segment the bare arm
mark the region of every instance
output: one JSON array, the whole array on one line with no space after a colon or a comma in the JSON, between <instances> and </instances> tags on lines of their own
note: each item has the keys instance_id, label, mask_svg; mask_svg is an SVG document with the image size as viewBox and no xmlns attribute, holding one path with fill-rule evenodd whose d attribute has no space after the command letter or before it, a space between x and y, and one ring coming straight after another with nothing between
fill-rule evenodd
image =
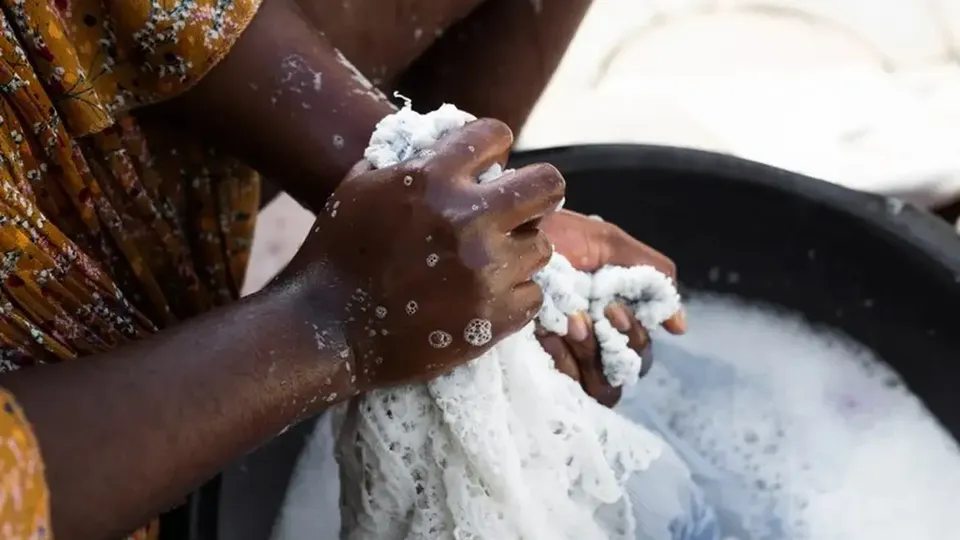
<instances>
[{"instance_id":1,"label":"bare arm","mask_svg":"<svg viewBox=\"0 0 960 540\"><path fill-rule=\"evenodd\" d=\"M143 112L177 117L216 145L223 147L281 185L284 190L316 212L354 164L360 159L377 122L396 110L328 41L307 22L291 0L270 0L265 2L227 57L194 88L181 98Z\"/></svg>"},{"instance_id":2,"label":"bare arm","mask_svg":"<svg viewBox=\"0 0 960 540\"><path fill-rule=\"evenodd\" d=\"M273 0L266 2L226 59L183 97L154 111L177 116L275 181L300 202L316 211L362 154L377 121L395 110L316 28L324 25L315 11L308 20L292 0ZM439 39L430 49L402 74L396 88L413 99L419 110L428 110L448 101L479 116L499 118L516 130L521 127L554 72L592 0L560 1L487 0ZM490 73L494 84L484 84L479 77Z\"/></svg>"},{"instance_id":3,"label":"bare arm","mask_svg":"<svg viewBox=\"0 0 960 540\"><path fill-rule=\"evenodd\" d=\"M486 0L463 20L452 27L400 77L396 88L425 109L435 108L444 102L450 102L477 115L500 119L516 131L520 130L559 64L593 0Z\"/></svg>"},{"instance_id":4,"label":"bare arm","mask_svg":"<svg viewBox=\"0 0 960 540\"><path fill-rule=\"evenodd\" d=\"M95 357L34 368L0 376L0 385L10 389L24 408L41 445L50 492L55 537L62 540L119 537L180 502L180 497L216 473L220 467L265 441L296 420L318 412L354 392L340 351L347 350L339 324L319 309L311 307L302 280L281 288L275 287L147 339ZM326 341L325 348L318 348L316 334ZM333 296L326 305L338 305Z\"/></svg>"},{"instance_id":5,"label":"bare arm","mask_svg":"<svg viewBox=\"0 0 960 540\"><path fill-rule=\"evenodd\" d=\"M509 127L497 121L478 120L438 141L432 156L377 170L360 163L336 190L337 203L318 215L314 228L278 283L262 292L144 340L101 355L0 376L0 385L11 389L34 427L47 468L55 536L60 540L118 537L170 506L222 466L304 416L315 414L331 404L373 389L428 380L482 354L503 337L525 325L539 308L543 296L531 278L548 260L551 251L544 235L530 225L550 215L564 195L564 182L555 168L543 165L522 168L489 185L477 185L472 179L506 153L513 139ZM468 343L461 330L480 316L490 322L491 339L484 344ZM434 347L429 336L438 331L448 333L446 347ZM428 252L438 259L434 266L423 264ZM415 300L415 316L402 315Z\"/></svg>"}]
</instances>

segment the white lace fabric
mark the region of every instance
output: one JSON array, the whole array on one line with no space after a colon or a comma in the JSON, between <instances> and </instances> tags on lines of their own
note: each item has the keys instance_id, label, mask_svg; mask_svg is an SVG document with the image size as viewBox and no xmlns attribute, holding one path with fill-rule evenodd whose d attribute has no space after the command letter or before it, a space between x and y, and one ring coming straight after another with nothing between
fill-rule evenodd
<instances>
[{"instance_id":1,"label":"white lace fabric","mask_svg":"<svg viewBox=\"0 0 960 540\"><path fill-rule=\"evenodd\" d=\"M587 396L576 382L556 370L550 357L537 342L532 323L475 360L427 384L371 392L353 401L335 423L341 480L342 538L353 540L491 539L495 540L636 539L636 523L625 484L630 475L647 468L662 452L662 440ZM637 380L643 361L603 316L604 307L617 300L632 306L640 323L652 330L679 309L680 299L671 279L649 266L628 268L606 267L591 275L575 270L565 258L555 253L547 267L534 278L544 291L545 303L536 318L548 331L565 334L567 315L586 310L594 321L606 375L613 385L630 385ZM422 115L408 107L380 121L365 156L378 169L418 156L442 136L475 118L446 104L438 110ZM480 176L479 182L493 181L504 171L497 165Z\"/></svg>"}]
</instances>

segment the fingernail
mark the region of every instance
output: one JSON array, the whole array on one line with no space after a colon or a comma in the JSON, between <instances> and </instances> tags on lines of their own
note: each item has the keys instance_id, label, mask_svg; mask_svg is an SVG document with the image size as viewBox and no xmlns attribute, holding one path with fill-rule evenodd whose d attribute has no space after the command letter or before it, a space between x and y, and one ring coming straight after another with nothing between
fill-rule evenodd
<instances>
[{"instance_id":1,"label":"fingernail","mask_svg":"<svg viewBox=\"0 0 960 540\"><path fill-rule=\"evenodd\" d=\"M674 316L676 324L677 329L681 332L687 332L687 323L685 314L685 310L681 307Z\"/></svg>"},{"instance_id":2,"label":"fingernail","mask_svg":"<svg viewBox=\"0 0 960 540\"><path fill-rule=\"evenodd\" d=\"M583 314L576 314L568 318L568 337L573 340L578 342L583 341L588 338L588 328L587 323Z\"/></svg>"},{"instance_id":3,"label":"fingernail","mask_svg":"<svg viewBox=\"0 0 960 540\"><path fill-rule=\"evenodd\" d=\"M631 327L631 321L627 309L619 306L617 306L611 310L612 319L611 322L616 329L622 332L627 332Z\"/></svg>"}]
</instances>

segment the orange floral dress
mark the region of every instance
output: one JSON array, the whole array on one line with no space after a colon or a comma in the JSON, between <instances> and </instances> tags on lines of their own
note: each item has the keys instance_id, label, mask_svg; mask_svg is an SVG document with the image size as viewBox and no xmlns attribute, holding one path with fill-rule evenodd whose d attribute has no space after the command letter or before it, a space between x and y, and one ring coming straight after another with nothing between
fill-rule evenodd
<instances>
[{"instance_id":1,"label":"orange floral dress","mask_svg":"<svg viewBox=\"0 0 960 540\"><path fill-rule=\"evenodd\" d=\"M194 141L173 126L148 125L130 115L132 109L179 95L206 74L227 52L254 15L261 0L0 0L0 372L102 352L237 298L244 277L259 199L259 176L240 162ZM0 393L0 538L33 539L50 538L48 499L40 454L26 419L9 393ZM140 539L155 533L155 527L136 533Z\"/></svg>"}]
</instances>

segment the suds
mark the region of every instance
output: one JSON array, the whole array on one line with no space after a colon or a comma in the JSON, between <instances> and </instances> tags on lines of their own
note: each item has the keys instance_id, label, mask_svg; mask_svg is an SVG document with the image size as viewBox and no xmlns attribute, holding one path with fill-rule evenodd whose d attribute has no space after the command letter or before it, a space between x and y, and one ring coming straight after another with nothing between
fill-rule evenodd
<instances>
[{"instance_id":1,"label":"suds","mask_svg":"<svg viewBox=\"0 0 960 540\"><path fill-rule=\"evenodd\" d=\"M960 455L956 444L902 385L899 378L862 347L837 334L815 330L795 316L744 304L728 298L698 297L685 304L691 331L681 338L658 334L654 347L657 360L647 378L629 390L618 410L633 418L659 416L671 442L697 472L720 479L720 487L706 490L719 508L733 510L735 515L721 513L726 538L752 538L756 540L921 540L954 538L960 526L955 520L955 497L960 491ZM335 537L339 525L337 468L332 455L332 439L325 419L302 456L275 538ZM753 535L736 534L739 522Z\"/></svg>"},{"instance_id":2,"label":"suds","mask_svg":"<svg viewBox=\"0 0 960 540\"><path fill-rule=\"evenodd\" d=\"M960 530L954 497L960 493L960 452L957 445L888 367L880 363L870 351L838 334L813 329L799 318L720 297L699 297L685 303L691 330L685 337L661 336L655 347L656 362L648 377L636 385L618 409L632 416L648 406L665 421L666 429L717 470L733 473L722 501L711 501L719 508L734 510L753 539L877 540L954 538Z\"/></svg>"}]
</instances>

